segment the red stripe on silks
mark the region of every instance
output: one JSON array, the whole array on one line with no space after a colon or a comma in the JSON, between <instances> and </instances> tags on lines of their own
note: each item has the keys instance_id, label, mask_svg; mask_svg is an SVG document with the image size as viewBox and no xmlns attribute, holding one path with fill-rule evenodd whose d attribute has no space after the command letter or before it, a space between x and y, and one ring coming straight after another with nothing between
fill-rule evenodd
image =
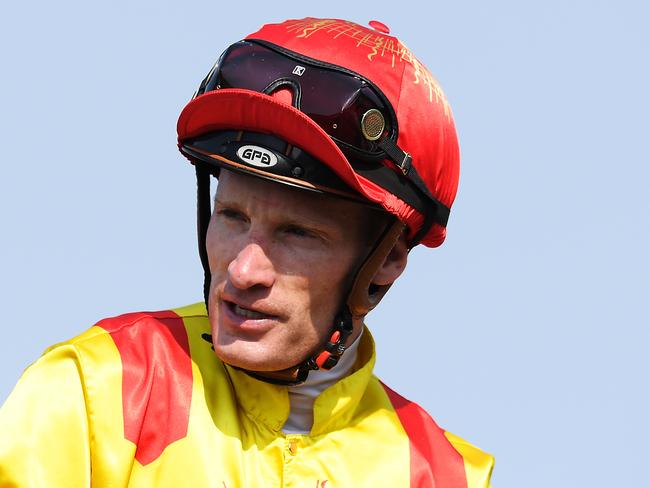
<instances>
[{"instance_id":1,"label":"red stripe on silks","mask_svg":"<svg viewBox=\"0 0 650 488\"><path fill-rule=\"evenodd\" d=\"M120 353L122 365L122 400L125 438L136 445L135 458L144 466L158 458L169 444L186 436L188 427L192 388L192 370L187 334L182 319L173 311L128 314L118 317L101 321L97 325L109 332Z\"/></svg>"},{"instance_id":2,"label":"red stripe on silks","mask_svg":"<svg viewBox=\"0 0 650 488\"><path fill-rule=\"evenodd\" d=\"M382 383L385 390L398 416L401 423L409 438L410 454L410 488L468 488L463 458L445 436L444 432L420 406L407 400Z\"/></svg>"}]
</instances>

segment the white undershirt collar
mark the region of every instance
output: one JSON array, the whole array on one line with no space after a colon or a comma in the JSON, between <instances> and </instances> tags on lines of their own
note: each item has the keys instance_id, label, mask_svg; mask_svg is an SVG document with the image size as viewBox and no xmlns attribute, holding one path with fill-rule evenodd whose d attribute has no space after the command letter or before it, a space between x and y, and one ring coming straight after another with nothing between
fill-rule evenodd
<instances>
[{"instance_id":1,"label":"white undershirt collar","mask_svg":"<svg viewBox=\"0 0 650 488\"><path fill-rule=\"evenodd\" d=\"M288 388L290 407L290 413L282 429L285 434L308 434L311 430L313 423L313 407L315 399L326 389L351 373L357 358L357 351L363 331L352 344L348 347L336 366L330 370L321 370L311 371L305 383Z\"/></svg>"}]
</instances>

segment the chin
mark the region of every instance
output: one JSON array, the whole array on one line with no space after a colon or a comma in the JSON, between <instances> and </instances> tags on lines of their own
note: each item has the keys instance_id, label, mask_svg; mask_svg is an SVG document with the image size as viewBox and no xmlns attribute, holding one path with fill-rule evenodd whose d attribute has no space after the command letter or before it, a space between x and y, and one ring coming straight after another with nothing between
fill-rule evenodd
<instances>
[{"instance_id":1,"label":"chin","mask_svg":"<svg viewBox=\"0 0 650 488\"><path fill-rule=\"evenodd\" d=\"M278 351L286 348L275 347L268 350L259 344L242 341L237 341L227 345L214 344L214 349L217 356L225 363L238 368L254 371L277 371L286 369L296 365L301 362L308 353L305 353L304 357L285 357L279 358L275 357Z\"/></svg>"}]
</instances>

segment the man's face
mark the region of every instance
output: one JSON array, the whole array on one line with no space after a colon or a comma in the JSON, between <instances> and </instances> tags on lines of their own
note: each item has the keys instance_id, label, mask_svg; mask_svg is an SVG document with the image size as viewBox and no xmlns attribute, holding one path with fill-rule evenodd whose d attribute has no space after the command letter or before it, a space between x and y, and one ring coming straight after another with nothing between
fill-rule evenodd
<instances>
[{"instance_id":1,"label":"man's face","mask_svg":"<svg viewBox=\"0 0 650 488\"><path fill-rule=\"evenodd\" d=\"M369 250L366 246L368 238L363 236L370 210L358 204L223 170L221 174L216 195L215 206L208 230L206 242L212 278L209 299L209 314L215 351L222 360L235 366L258 371L274 371L294 366L311 354L327 339L350 279L350 275Z\"/></svg>"}]
</instances>

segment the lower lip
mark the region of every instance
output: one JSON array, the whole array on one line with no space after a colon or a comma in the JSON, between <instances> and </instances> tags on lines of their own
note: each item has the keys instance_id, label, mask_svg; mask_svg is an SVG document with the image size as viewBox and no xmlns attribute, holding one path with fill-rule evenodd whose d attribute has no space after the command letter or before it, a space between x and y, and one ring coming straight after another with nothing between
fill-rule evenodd
<instances>
[{"instance_id":1,"label":"lower lip","mask_svg":"<svg viewBox=\"0 0 650 488\"><path fill-rule=\"evenodd\" d=\"M258 319L253 319L241 316L235 313L233 309L226 302L221 302L220 307L221 323L231 328L252 333L259 333L269 331L277 322L277 318L273 317Z\"/></svg>"}]
</instances>

